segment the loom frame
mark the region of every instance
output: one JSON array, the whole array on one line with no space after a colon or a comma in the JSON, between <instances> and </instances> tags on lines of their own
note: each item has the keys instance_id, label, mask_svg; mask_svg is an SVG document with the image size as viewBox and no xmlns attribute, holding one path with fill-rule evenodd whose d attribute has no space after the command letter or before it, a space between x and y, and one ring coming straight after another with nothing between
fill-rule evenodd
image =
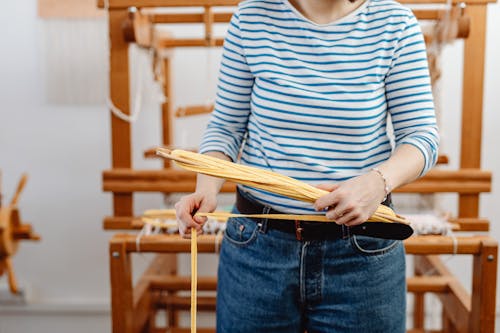
<instances>
[{"instance_id":1,"label":"loom frame","mask_svg":"<svg viewBox=\"0 0 500 333\"><path fill-rule=\"evenodd\" d=\"M114 234L109 243L112 309L112 331L129 333L146 332L189 332L178 327L178 311L186 309L186 301L175 293L180 290L189 290L189 277L178 276L176 254L189 251L189 242L176 236L143 236L138 250L135 234ZM437 255L453 253L453 245L450 238L442 236L416 236L405 241L406 253L415 255L415 277L408 278L408 290L415 294L413 321L414 328L408 332L424 332L424 298L426 293L436 293L444 306L442 330L432 332L456 332L485 333L494 332L496 299L488 295L496 293L497 259L497 242L489 236L458 237L458 254L473 256L472 292L468 294L456 277L452 275ZM126 114L130 114L130 80L128 50L132 35L139 45L160 50L182 47L213 47L222 45L222 40L211 35L213 23L228 21L228 14L214 14L211 7L237 5L237 0L108 0L110 47L110 96L114 104ZM481 169L482 124L486 13L487 5L496 0L466 0L465 12L470 18L470 32L464 43L463 88L462 113L462 134L459 170L433 170L422 179L399 190L420 193L449 192L458 193L459 207L456 220L464 231L489 231L489 220L479 217L480 193L491 191L491 173ZM141 223L133 214L133 193L142 191L168 193L193 191L195 177L187 172L171 170L167 161L163 170L138 170L133 168L131 157L131 126L111 113L112 170L103 171L103 190L113 194L113 215L104 219L104 230L133 230L141 227ZM163 80L163 89L168 101L162 105L162 145L172 145L172 119L174 114L172 100L171 61L170 57L160 57L160 63ZM205 36L197 39L177 39L165 34L156 38L147 31L157 23L205 23ZM139 251L159 253L137 284L133 285L131 256ZM182 7L203 7L203 15L179 14L158 15L140 19L141 9L152 7ZM156 327L155 322L156 312L169 306L168 316L171 327ZM199 251L212 253L216 246L212 236L201 236L199 242ZM213 310L214 299L199 299L199 310ZM200 278L199 287L211 290L215 287L213 278ZM402 3L445 4L446 0L407 0ZM440 12L435 11L420 11L419 16L428 19L439 18ZM226 184L222 191L234 192L234 184ZM137 7L135 18L131 16L130 7ZM434 271L434 276L421 276L430 270ZM99 0L97 5L104 6L104 0ZM214 332L200 329L199 332ZM134 24L141 21L144 26Z\"/></svg>"}]
</instances>

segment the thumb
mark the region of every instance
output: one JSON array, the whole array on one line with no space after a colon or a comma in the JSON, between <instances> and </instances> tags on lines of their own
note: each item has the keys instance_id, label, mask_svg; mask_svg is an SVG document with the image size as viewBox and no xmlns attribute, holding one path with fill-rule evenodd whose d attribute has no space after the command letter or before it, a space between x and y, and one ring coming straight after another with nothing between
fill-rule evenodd
<instances>
[{"instance_id":1,"label":"thumb","mask_svg":"<svg viewBox=\"0 0 500 333\"><path fill-rule=\"evenodd\" d=\"M320 184L316 186L318 188L326 191L331 192L337 189L340 185L336 183L337 184Z\"/></svg>"},{"instance_id":2,"label":"thumb","mask_svg":"<svg viewBox=\"0 0 500 333\"><path fill-rule=\"evenodd\" d=\"M212 212L215 208L208 200L203 200L197 210L197 212L204 213L208 212ZM200 223L204 223L207 221L207 217L197 216L196 215L192 218L197 222Z\"/></svg>"}]
</instances>

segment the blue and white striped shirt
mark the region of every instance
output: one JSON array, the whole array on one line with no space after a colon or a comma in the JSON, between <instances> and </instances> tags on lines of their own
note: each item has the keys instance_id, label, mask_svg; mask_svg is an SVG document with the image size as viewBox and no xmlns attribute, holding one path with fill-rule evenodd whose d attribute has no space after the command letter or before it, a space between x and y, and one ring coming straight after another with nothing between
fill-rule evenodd
<instances>
[{"instance_id":1,"label":"blue and white striped shirt","mask_svg":"<svg viewBox=\"0 0 500 333\"><path fill-rule=\"evenodd\" d=\"M418 22L410 10L392 0L368 0L352 13L330 24L318 25L302 16L287 0L250 0L241 2L231 21L225 41L220 71L215 108L201 145L200 152L219 151L236 160L246 134L240 163L281 173L311 184L343 181L366 172L389 158L393 149L386 126L388 121L392 121L396 145L409 144L418 148L426 159L422 175L436 163L439 138L436 123L424 41ZM314 213L313 205L244 186L245 191L256 200L277 210L301 214Z\"/></svg>"}]
</instances>

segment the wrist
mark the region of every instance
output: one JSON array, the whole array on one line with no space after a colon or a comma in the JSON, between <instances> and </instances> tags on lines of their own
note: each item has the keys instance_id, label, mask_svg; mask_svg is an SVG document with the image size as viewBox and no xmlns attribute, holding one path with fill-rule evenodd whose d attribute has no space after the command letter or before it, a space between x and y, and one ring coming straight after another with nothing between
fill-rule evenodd
<instances>
[{"instance_id":1,"label":"wrist","mask_svg":"<svg viewBox=\"0 0 500 333\"><path fill-rule=\"evenodd\" d=\"M213 196L213 197L217 196L218 192L217 189L203 188L197 188L195 191L195 193L203 196Z\"/></svg>"},{"instance_id":2,"label":"wrist","mask_svg":"<svg viewBox=\"0 0 500 333\"><path fill-rule=\"evenodd\" d=\"M381 181L381 182L383 185L383 200L381 201L385 201L390 192L391 192L392 188L387 177L386 176L379 168L375 167L371 169L371 172L377 176Z\"/></svg>"}]
</instances>

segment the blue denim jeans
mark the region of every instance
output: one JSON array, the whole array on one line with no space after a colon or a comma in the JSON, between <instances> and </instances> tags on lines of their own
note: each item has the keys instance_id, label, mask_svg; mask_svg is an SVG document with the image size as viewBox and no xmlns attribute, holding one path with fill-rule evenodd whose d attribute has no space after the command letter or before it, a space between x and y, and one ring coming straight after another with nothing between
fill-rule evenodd
<instances>
[{"instance_id":1,"label":"blue denim jeans","mask_svg":"<svg viewBox=\"0 0 500 333\"><path fill-rule=\"evenodd\" d=\"M351 236L343 239L323 241L297 241L294 235L275 230L266 230L266 221L259 225L253 220L246 218L231 218L228 223L221 249L218 276L217 309L217 333L254 333L258 332L289 333L316 333L320 332L339 333L405 333L406 301L405 260L404 247L400 241L384 240L360 236Z\"/></svg>"}]
</instances>

